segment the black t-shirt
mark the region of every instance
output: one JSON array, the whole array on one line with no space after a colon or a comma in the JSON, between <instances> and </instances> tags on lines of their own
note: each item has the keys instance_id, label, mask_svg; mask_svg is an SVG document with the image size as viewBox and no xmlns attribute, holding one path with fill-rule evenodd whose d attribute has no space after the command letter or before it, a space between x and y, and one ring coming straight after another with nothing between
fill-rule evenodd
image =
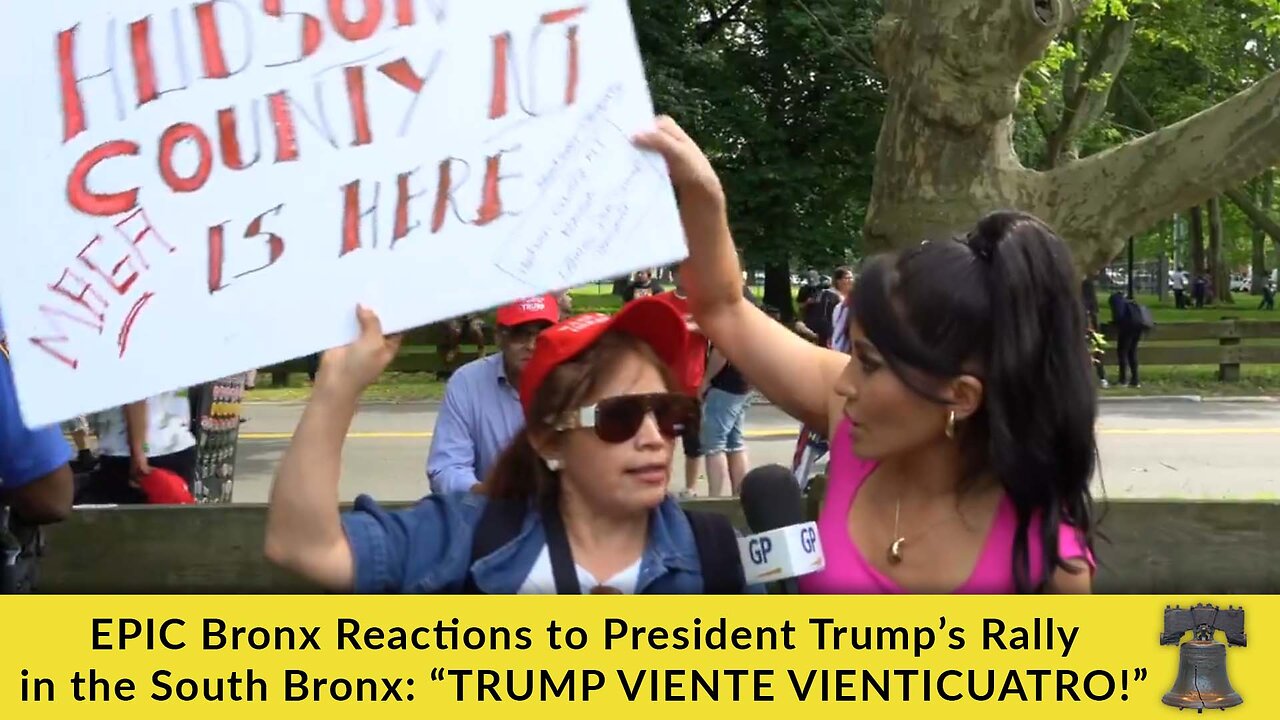
<instances>
[{"instance_id":1,"label":"black t-shirt","mask_svg":"<svg viewBox=\"0 0 1280 720\"><path fill-rule=\"evenodd\" d=\"M652 279L646 283L642 284L634 282L627 287L623 295L624 302L630 302L638 298L645 297L654 296L664 293L663 285Z\"/></svg>"},{"instance_id":2,"label":"black t-shirt","mask_svg":"<svg viewBox=\"0 0 1280 720\"><path fill-rule=\"evenodd\" d=\"M738 395L746 395L750 390L750 386L740 371L731 364L726 364L722 370L712 379L710 386L727 393Z\"/></svg>"},{"instance_id":3,"label":"black t-shirt","mask_svg":"<svg viewBox=\"0 0 1280 720\"><path fill-rule=\"evenodd\" d=\"M810 286L802 289L797 299L802 303L802 319L805 325L819 337L819 343L824 347L829 346L834 330L832 323L833 312L843 299L835 290L828 288L818 288Z\"/></svg>"}]
</instances>

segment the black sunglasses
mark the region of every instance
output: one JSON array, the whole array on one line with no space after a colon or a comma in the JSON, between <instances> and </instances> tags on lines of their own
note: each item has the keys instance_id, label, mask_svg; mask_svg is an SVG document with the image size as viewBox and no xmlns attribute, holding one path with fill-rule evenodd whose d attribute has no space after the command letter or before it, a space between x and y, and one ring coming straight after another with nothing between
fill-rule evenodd
<instances>
[{"instance_id":1,"label":"black sunglasses","mask_svg":"<svg viewBox=\"0 0 1280 720\"><path fill-rule=\"evenodd\" d=\"M594 405L566 413L564 421L556 426L557 430L593 428L597 437L605 442L617 444L634 438L648 414L652 414L662 435L668 438L680 437L688 427L696 427L700 419L700 405L698 400L690 396L677 393L658 393L660 394L626 395L605 399Z\"/></svg>"}]
</instances>

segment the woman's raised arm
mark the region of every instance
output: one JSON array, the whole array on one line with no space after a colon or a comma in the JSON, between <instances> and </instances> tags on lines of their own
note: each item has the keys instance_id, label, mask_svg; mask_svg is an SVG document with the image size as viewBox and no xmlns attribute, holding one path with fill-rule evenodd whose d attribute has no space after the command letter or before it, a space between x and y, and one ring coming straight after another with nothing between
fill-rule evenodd
<instances>
[{"instance_id":1,"label":"woman's raised arm","mask_svg":"<svg viewBox=\"0 0 1280 720\"><path fill-rule=\"evenodd\" d=\"M679 200L680 211L690 254L681 272L696 322L711 341L765 397L812 428L828 429L833 383L849 360L843 354L808 343L745 300L742 291L742 272L727 220L725 196L720 181L704 153L670 117L660 117L654 129L635 138L638 146L660 153L666 159Z\"/></svg>"},{"instance_id":2,"label":"woman's raised arm","mask_svg":"<svg viewBox=\"0 0 1280 720\"><path fill-rule=\"evenodd\" d=\"M360 393L380 374L394 356L400 343L400 337L384 338L378 317L363 307L358 312L361 334L353 344L326 352L312 397L279 466L270 494L264 551L269 561L293 571L331 591L349 591L354 588L355 565L351 548L340 521L338 488L343 444L358 405Z\"/></svg>"}]
</instances>

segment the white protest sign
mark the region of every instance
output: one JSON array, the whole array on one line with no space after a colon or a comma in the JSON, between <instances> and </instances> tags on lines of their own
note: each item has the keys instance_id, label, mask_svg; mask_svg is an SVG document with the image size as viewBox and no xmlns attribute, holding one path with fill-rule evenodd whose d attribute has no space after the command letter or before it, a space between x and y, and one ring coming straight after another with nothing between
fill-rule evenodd
<instances>
[{"instance_id":1,"label":"white protest sign","mask_svg":"<svg viewBox=\"0 0 1280 720\"><path fill-rule=\"evenodd\" d=\"M10 221L1 236L0 301L25 422L43 424L343 344L355 336L355 304L371 305L390 333L523 297L683 259L685 248L666 169L658 156L635 149L630 136L652 124L653 112L625 0L55 0L44 3L5 3L0 10L0 42L10 60L0 74L0 200Z\"/></svg>"}]
</instances>

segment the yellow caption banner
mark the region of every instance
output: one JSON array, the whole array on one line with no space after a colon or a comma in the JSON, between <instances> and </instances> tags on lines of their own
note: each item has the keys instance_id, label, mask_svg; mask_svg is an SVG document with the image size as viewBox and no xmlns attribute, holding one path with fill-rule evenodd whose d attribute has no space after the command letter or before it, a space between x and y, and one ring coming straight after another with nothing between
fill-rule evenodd
<instances>
[{"instance_id":1,"label":"yellow caption banner","mask_svg":"<svg viewBox=\"0 0 1280 720\"><path fill-rule=\"evenodd\" d=\"M963 718L1173 718L1181 711L1161 701L1176 685L1185 696L1207 680L1218 653L1226 659L1222 675L1242 700L1224 718L1280 718L1280 597L794 597L672 597L10 596L0 598L0 718L86 717L109 718L274 718L311 715L419 719L432 712L479 717L515 712L534 717L676 717L728 711L735 717L775 717L787 712L833 717L935 717L942 711ZM1204 602L1227 612L1171 614L1175 634L1193 621L1229 630L1242 619L1244 636L1214 632L1214 641L1194 641L1193 630L1162 646L1167 604L1189 607ZM1198 653L1189 677L1178 683L1179 656Z\"/></svg>"}]
</instances>

